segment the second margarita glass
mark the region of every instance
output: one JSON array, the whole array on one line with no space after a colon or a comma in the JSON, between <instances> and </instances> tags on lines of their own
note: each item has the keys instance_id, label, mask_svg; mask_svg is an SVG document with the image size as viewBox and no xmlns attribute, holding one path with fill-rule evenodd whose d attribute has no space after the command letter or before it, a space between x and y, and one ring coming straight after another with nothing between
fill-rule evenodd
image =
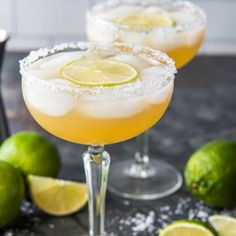
<instances>
[{"instance_id":1,"label":"second margarita glass","mask_svg":"<svg viewBox=\"0 0 236 236\"><path fill-rule=\"evenodd\" d=\"M113 41L130 43L136 45L138 44L148 46L166 52L170 57L174 59L177 68L184 66L196 55L204 39L206 18L205 12L197 6L187 1L153 0L139 1L141 0L112 0L95 5L87 13L87 35L89 40L107 42ZM137 138L137 148L134 162L129 159L115 163L111 167L113 173L109 181L109 189L116 194L127 198L136 199L158 199L170 195L179 189L182 184L182 177L180 173L176 168L165 162L155 159L150 160L148 146L148 133L145 133Z\"/></svg>"}]
</instances>

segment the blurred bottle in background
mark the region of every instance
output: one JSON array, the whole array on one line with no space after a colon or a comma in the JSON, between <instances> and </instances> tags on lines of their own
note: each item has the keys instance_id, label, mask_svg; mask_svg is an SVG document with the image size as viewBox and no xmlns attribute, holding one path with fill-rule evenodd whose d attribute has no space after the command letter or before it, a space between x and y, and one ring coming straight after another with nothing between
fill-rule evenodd
<instances>
[{"instance_id":1,"label":"blurred bottle in background","mask_svg":"<svg viewBox=\"0 0 236 236\"><path fill-rule=\"evenodd\" d=\"M0 29L0 144L1 144L3 140L7 138L9 135L9 131L7 122L6 115L3 102L2 96L2 92L1 81L2 83L1 75L1 71L3 62L4 54L6 43L8 39L8 36L6 31L2 29Z\"/></svg>"}]
</instances>

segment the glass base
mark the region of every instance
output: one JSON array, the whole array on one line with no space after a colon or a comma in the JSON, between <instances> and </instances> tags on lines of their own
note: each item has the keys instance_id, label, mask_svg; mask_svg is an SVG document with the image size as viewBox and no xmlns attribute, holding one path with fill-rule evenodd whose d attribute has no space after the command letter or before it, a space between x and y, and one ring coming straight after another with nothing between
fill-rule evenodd
<instances>
[{"instance_id":1,"label":"glass base","mask_svg":"<svg viewBox=\"0 0 236 236\"><path fill-rule=\"evenodd\" d=\"M163 198L172 194L178 190L182 186L183 180L181 173L173 166L165 162L159 160L155 160L151 159L151 175L145 178L131 177L130 173L130 169L133 163L133 160L129 160L118 162L113 163L110 168L112 173L109 177L108 182L108 190L113 193L120 196L128 199L143 200L151 200Z\"/></svg>"}]
</instances>

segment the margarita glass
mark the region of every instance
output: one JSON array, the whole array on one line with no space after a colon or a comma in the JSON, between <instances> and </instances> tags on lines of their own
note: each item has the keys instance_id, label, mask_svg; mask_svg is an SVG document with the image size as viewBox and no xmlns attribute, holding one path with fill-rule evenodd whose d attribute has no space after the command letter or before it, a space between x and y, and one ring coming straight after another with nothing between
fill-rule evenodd
<instances>
[{"instance_id":1,"label":"margarita glass","mask_svg":"<svg viewBox=\"0 0 236 236\"><path fill-rule=\"evenodd\" d=\"M87 35L90 41L97 41L108 42L113 41L130 43L136 45L138 44L148 46L166 52L170 57L174 59L177 68L184 66L196 55L204 39L206 18L204 11L197 6L187 1L151 0L142 1L138 0L111 0L96 5L87 12ZM109 190L121 196L136 199L155 199L167 196L178 190L182 184L182 177L179 171L175 168L167 163L158 160L154 160L150 163L148 147L148 133L145 133L137 138L137 149L134 162L129 160L113 164L111 167L113 174L109 180Z\"/></svg>"},{"instance_id":2,"label":"margarita glass","mask_svg":"<svg viewBox=\"0 0 236 236\"><path fill-rule=\"evenodd\" d=\"M94 236L105 235L104 225L105 221L105 197L110 161L110 157L104 148L104 144L112 144L132 138L145 131L155 124L165 112L169 104L173 92L175 67L173 62L166 54L141 46L134 47L119 43L88 43L79 42L57 45L51 48L46 48L31 52L20 64L20 70L22 77L22 91L25 102L32 116L42 127L52 134L67 141L88 145L88 150L83 157L89 196L89 222L90 226L89 235Z\"/></svg>"}]
</instances>

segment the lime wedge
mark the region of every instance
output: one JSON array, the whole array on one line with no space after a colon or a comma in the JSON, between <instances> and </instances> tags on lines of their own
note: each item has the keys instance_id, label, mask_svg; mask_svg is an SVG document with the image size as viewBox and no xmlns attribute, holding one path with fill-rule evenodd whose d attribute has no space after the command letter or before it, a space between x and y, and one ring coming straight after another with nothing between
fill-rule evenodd
<instances>
[{"instance_id":1,"label":"lime wedge","mask_svg":"<svg viewBox=\"0 0 236 236\"><path fill-rule=\"evenodd\" d=\"M176 25L176 21L168 16L162 14L152 13L136 12L132 12L132 13L122 16L114 21L114 23L120 24L123 25L135 26L152 27L157 27L174 26Z\"/></svg>"},{"instance_id":2,"label":"lime wedge","mask_svg":"<svg viewBox=\"0 0 236 236\"><path fill-rule=\"evenodd\" d=\"M235 236L236 234L236 219L233 218L228 216L215 215L210 217L209 216L209 220L212 225L218 233L219 235L220 236Z\"/></svg>"},{"instance_id":3,"label":"lime wedge","mask_svg":"<svg viewBox=\"0 0 236 236\"><path fill-rule=\"evenodd\" d=\"M121 62L105 59L95 59L93 60L82 60L74 61L66 65L61 69L61 73L62 77L75 83L79 85L88 86L113 86L122 84L130 82L138 78L138 71L133 67L128 64Z\"/></svg>"},{"instance_id":4,"label":"lime wedge","mask_svg":"<svg viewBox=\"0 0 236 236\"><path fill-rule=\"evenodd\" d=\"M201 236L215 236L215 233L210 229L202 223L191 221L187 221L187 220L185 221L181 221L173 223L168 226L160 232L159 236Z\"/></svg>"},{"instance_id":5,"label":"lime wedge","mask_svg":"<svg viewBox=\"0 0 236 236\"><path fill-rule=\"evenodd\" d=\"M51 178L46 177L42 177L30 175L28 178L30 190L31 195L34 202L41 210L48 214L58 216L62 216L71 214L79 210L87 203L88 197L86 184L82 183L77 183L70 181L59 180Z\"/></svg>"}]
</instances>

